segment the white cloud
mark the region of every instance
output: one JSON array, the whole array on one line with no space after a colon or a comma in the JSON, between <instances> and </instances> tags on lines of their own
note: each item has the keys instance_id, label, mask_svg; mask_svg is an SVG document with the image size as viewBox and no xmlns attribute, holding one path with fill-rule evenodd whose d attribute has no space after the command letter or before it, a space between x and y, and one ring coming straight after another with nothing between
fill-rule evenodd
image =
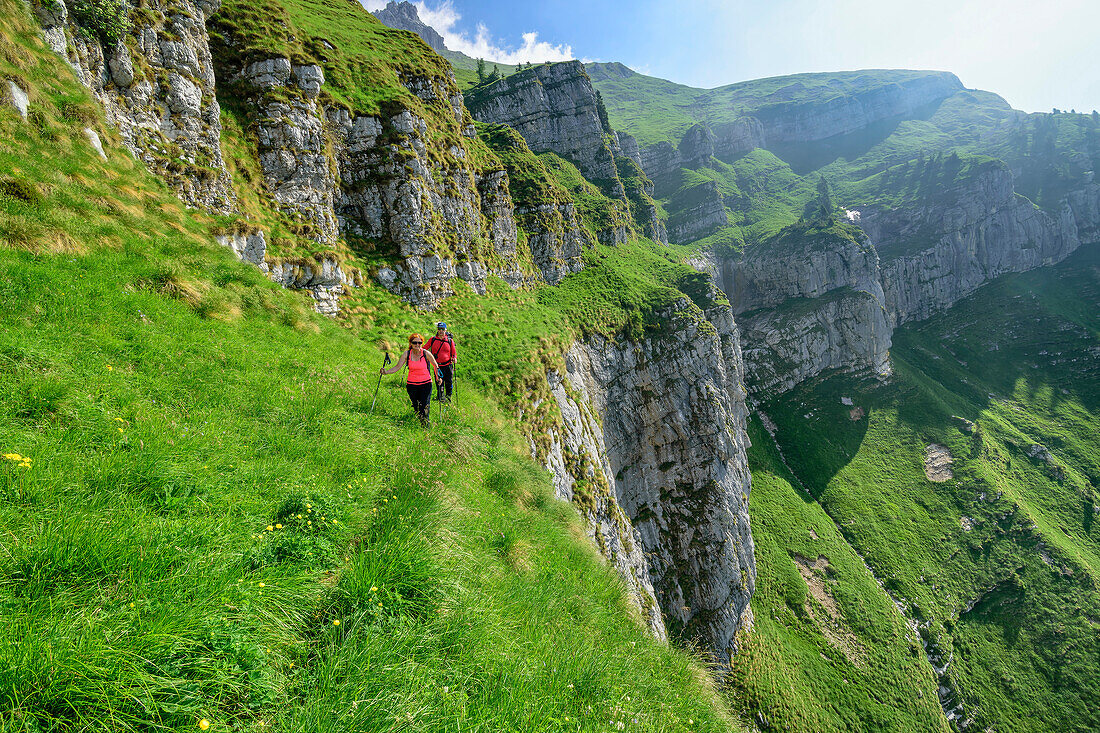
<instances>
[{"instance_id":1,"label":"white cloud","mask_svg":"<svg viewBox=\"0 0 1100 733\"><path fill-rule=\"evenodd\" d=\"M444 39L446 47L450 50L462 52L468 56L513 65L523 62L561 61L574 59L574 54L569 44L556 45L538 40L538 33L533 31L522 34L522 46L508 48L493 39L487 26L483 23L478 23L476 35L472 38L456 28L462 16L455 10L451 0L445 0L431 8L423 0L414 1L421 21L435 29ZM386 6L385 0L360 0L366 9L373 12Z\"/></svg>"}]
</instances>

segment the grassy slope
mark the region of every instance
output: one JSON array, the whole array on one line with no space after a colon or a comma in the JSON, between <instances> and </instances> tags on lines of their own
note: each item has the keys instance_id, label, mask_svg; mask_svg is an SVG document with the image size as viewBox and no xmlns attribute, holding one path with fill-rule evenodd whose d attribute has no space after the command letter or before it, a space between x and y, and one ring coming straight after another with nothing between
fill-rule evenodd
<instances>
[{"instance_id":1,"label":"grassy slope","mask_svg":"<svg viewBox=\"0 0 1100 733\"><path fill-rule=\"evenodd\" d=\"M1077 114L1026 114L1013 110L1000 96L979 90L962 90L929 109L919 110L910 118L883 120L857 132L811 143L777 145L723 161L714 160L695 171L681 171L677 177L715 179L726 196L732 225L698 243L702 246L758 243L796 219L812 194L819 176L826 176L836 189L838 204L857 209L870 203L890 206L906 193L881 176L887 169L915 166L917 158L956 151L965 158L998 157L1014 170L1017 191L1042 207L1056 213L1066 192L1080 187L1089 172L1100 168L1100 116ZM612 125L636 136L643 146L666 140L676 145L686 130L700 120L718 126L743 114L774 111L786 105L817 101L934 72L878 71L805 74L750 81L710 90L696 89L631 72L618 64L592 64L588 72L605 99ZM683 181L658 181L658 196L664 205ZM743 196L746 178L766 196Z\"/></svg>"},{"instance_id":2,"label":"grassy slope","mask_svg":"<svg viewBox=\"0 0 1100 733\"><path fill-rule=\"evenodd\" d=\"M774 729L805 731L876 731L949 730L936 699L936 680L930 667L923 660L918 640L826 513L800 490L758 421L752 422L750 460L753 477L751 504L759 586L752 602L756 624L743 650L735 659L731 679L733 704L750 716L762 715ZM796 564L796 556L811 561L825 557L827 566L814 572L838 612L832 611L812 595Z\"/></svg>"},{"instance_id":3,"label":"grassy slope","mask_svg":"<svg viewBox=\"0 0 1100 733\"><path fill-rule=\"evenodd\" d=\"M888 386L836 378L802 388L765 407L779 426L778 439L795 474L842 529L845 537L944 652L955 655L947 674L961 694L964 710L982 726L1021 731L1093 730L1100 724L1090 700L1100 680L1100 598L1096 586L1100 564L1100 532L1095 515L1100 502L1100 402L1097 351L1100 346L1100 249L1091 246L1056 268L1003 278L927 324L898 330L892 351L898 375ZM925 480L921 464L925 446L935 441L951 448L956 478L940 485ZM754 504L757 524L766 524L793 511L804 512L802 499L791 495L784 505ZM853 422L839 399L847 395L869 415ZM1051 450L1052 463L1029 456L1027 448L1037 442ZM976 421L979 430L969 434L959 417Z\"/></svg>"},{"instance_id":4,"label":"grassy slope","mask_svg":"<svg viewBox=\"0 0 1100 733\"><path fill-rule=\"evenodd\" d=\"M714 125L732 121L743 115L771 110L783 105L814 99L824 100L940 73L904 70L867 70L846 72L808 73L746 81L710 89L699 89L636 73L617 63L603 64L587 64L590 77L603 95L613 127L630 132L643 147L666 140L675 144L691 126L702 120Z\"/></svg>"},{"instance_id":5,"label":"grassy slope","mask_svg":"<svg viewBox=\"0 0 1100 733\"><path fill-rule=\"evenodd\" d=\"M0 207L0 369L0 453L31 459L0 459L0 607L7 629L0 647L0 730L193 729L199 718L213 720L213 729L372 730L596 730L614 721L642 730L728 730L730 718L690 655L652 642L629 615L622 585L595 555L572 509L549 498L549 484L491 395L505 388L507 370L531 374L539 365L526 346L570 333L565 311L606 297L582 287L544 299L534 292L484 299L471 293L448 303L464 331L458 405L430 434L413 427L397 377L386 378L375 413L369 411L381 345L423 325L423 317L371 287L355 294L345 329L312 313L304 296L282 291L211 241L216 222L187 210L133 161L99 120L89 97L34 35L22 5L0 4L0 75L16 75L32 92L33 124L23 124L9 107L0 108L0 169L7 171ZM101 165L79 133L90 122L104 135L110 162ZM527 324L518 346L499 338L515 323ZM603 310L605 327L628 320L630 310Z\"/></svg>"}]
</instances>

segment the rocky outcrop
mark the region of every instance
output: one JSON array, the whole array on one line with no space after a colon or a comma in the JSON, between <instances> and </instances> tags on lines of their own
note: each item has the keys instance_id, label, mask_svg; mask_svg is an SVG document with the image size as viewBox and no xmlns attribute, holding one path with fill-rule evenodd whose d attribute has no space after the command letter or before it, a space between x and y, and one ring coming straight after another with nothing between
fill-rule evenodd
<instances>
[{"instance_id":1,"label":"rocky outcrop","mask_svg":"<svg viewBox=\"0 0 1100 733\"><path fill-rule=\"evenodd\" d=\"M820 298L792 300L773 310L753 311L738 317L744 349L746 385L755 400L782 393L820 374L834 370L868 372L884 378L892 372L888 357L892 334L881 299L871 293L842 288Z\"/></svg>"},{"instance_id":2,"label":"rocky outcrop","mask_svg":"<svg viewBox=\"0 0 1100 733\"><path fill-rule=\"evenodd\" d=\"M529 232L528 243L533 261L539 269L544 280L549 284L556 285L567 275L583 269L583 248L591 243L591 237L580 221L574 203L561 203L549 202L516 209L517 216Z\"/></svg>"},{"instance_id":3,"label":"rocky outcrop","mask_svg":"<svg viewBox=\"0 0 1100 733\"><path fill-rule=\"evenodd\" d=\"M713 124L712 129L714 136L714 156L724 160L729 160L756 148L765 147L766 142L764 125L757 119L750 116L745 116L729 122Z\"/></svg>"},{"instance_id":4,"label":"rocky outcrop","mask_svg":"<svg viewBox=\"0 0 1100 733\"><path fill-rule=\"evenodd\" d=\"M881 303L885 303L881 283L879 256L867 235L853 226L842 226L827 230L803 230L793 226L761 245L748 248L740 258L721 260L722 287L736 315L755 310L774 308L791 299L821 297L834 290L848 288L873 294Z\"/></svg>"},{"instance_id":5,"label":"rocky outcrop","mask_svg":"<svg viewBox=\"0 0 1100 733\"><path fill-rule=\"evenodd\" d=\"M288 289L305 290L314 299L317 312L333 317L339 312L339 297L349 288L363 286L361 272L356 268L345 268L334 254L319 254L311 258L286 259L282 258L269 259L266 255L266 240L263 230L222 233L214 238L221 244L231 248L240 261L255 265L270 279Z\"/></svg>"},{"instance_id":6,"label":"rocky outcrop","mask_svg":"<svg viewBox=\"0 0 1100 733\"><path fill-rule=\"evenodd\" d=\"M29 102L29 94L19 86L15 81L8 80L0 86L0 100L14 108L23 120L28 120Z\"/></svg>"},{"instance_id":7,"label":"rocky outcrop","mask_svg":"<svg viewBox=\"0 0 1100 733\"><path fill-rule=\"evenodd\" d=\"M382 23L392 28L410 31L421 37L436 53L446 50L443 37L433 28L425 24L419 17L416 6L407 1L397 2L390 0L385 8L373 13Z\"/></svg>"},{"instance_id":8,"label":"rocky outcrop","mask_svg":"<svg viewBox=\"0 0 1100 733\"><path fill-rule=\"evenodd\" d=\"M299 223L299 232L325 246L334 246L339 233L334 207L337 170L325 132L322 110L317 98L324 83L323 69L315 65L293 65L288 58L273 58L248 64L234 78L236 88L244 92L253 113L259 162L272 198L291 218Z\"/></svg>"},{"instance_id":9,"label":"rocky outcrop","mask_svg":"<svg viewBox=\"0 0 1100 733\"><path fill-rule=\"evenodd\" d=\"M691 127L683 137L677 149L681 165L687 167L697 167L708 161L714 155L716 138L709 126L700 123Z\"/></svg>"},{"instance_id":10,"label":"rocky outcrop","mask_svg":"<svg viewBox=\"0 0 1100 733\"><path fill-rule=\"evenodd\" d=\"M357 270L346 271L335 256L321 254L313 257L282 260L264 263L261 268L271 280L286 288L307 291L315 301L315 309L324 315L335 316L339 310L339 297L350 287L360 287L362 283Z\"/></svg>"},{"instance_id":11,"label":"rocky outcrop","mask_svg":"<svg viewBox=\"0 0 1100 733\"><path fill-rule=\"evenodd\" d=\"M534 152L551 151L574 163L587 178L598 181L610 181L613 190L618 179L612 150L598 115L595 91L580 61L568 61L541 65L478 88L466 96L466 104L474 118L483 122L508 125L517 131ZM620 198L623 192L612 190L612 195Z\"/></svg>"},{"instance_id":12,"label":"rocky outcrop","mask_svg":"<svg viewBox=\"0 0 1100 733\"><path fill-rule=\"evenodd\" d=\"M49 47L67 60L80 80L103 106L108 122L117 127L127 148L169 184L186 204L225 214L235 205L235 197L220 147L220 107L215 94L215 75L205 25L206 18L218 9L219 0L150 0L142 5L141 12L131 12L132 31L120 42L107 48L91 34L83 31L62 0L33 4Z\"/></svg>"},{"instance_id":13,"label":"rocky outcrop","mask_svg":"<svg viewBox=\"0 0 1100 733\"><path fill-rule=\"evenodd\" d=\"M1094 235L1100 225L1100 187L1091 182L1069 196L1056 216L1043 212L1026 199L1014 193L1012 173L1001 163L988 163L974 175L968 175L930 197L914 203L888 209L872 206L862 208L860 224L876 243L882 260L882 283L892 324L922 319L948 307L997 276L1060 262L1082 244L1081 230Z\"/></svg>"},{"instance_id":14,"label":"rocky outcrop","mask_svg":"<svg viewBox=\"0 0 1100 733\"><path fill-rule=\"evenodd\" d=\"M1058 262L1100 234L1100 187L1089 179L1067 196L1057 214L1048 214L1014 192L1011 171L1001 162L988 161L902 205L861 207L857 221L869 238L840 223L824 234L810 225L792 227L772 240L750 248L743 256L719 261L715 275L738 315L746 363L746 383L755 399L778 393L828 370L857 370L885 376L890 370L888 355L893 327L941 312L996 277ZM948 160L948 168L962 164Z\"/></svg>"},{"instance_id":15,"label":"rocky outcrop","mask_svg":"<svg viewBox=\"0 0 1100 733\"><path fill-rule=\"evenodd\" d=\"M706 182L678 192L669 199L668 208L675 212L670 216L667 226L667 234L669 241L677 243L693 241L728 223L724 201L714 181Z\"/></svg>"},{"instance_id":16,"label":"rocky outcrop","mask_svg":"<svg viewBox=\"0 0 1100 733\"><path fill-rule=\"evenodd\" d=\"M878 255L868 238L855 227L840 225L824 231L791 227L768 242L748 249L742 257L720 260L717 274L737 316L744 347L746 385L756 399L787 390L803 381L829 370L857 370L884 376L890 374L889 353L892 331L885 305Z\"/></svg>"},{"instance_id":17,"label":"rocky outcrop","mask_svg":"<svg viewBox=\"0 0 1100 733\"><path fill-rule=\"evenodd\" d=\"M551 385L564 376L564 388L553 391L564 417L593 411L597 419L588 419L592 434L600 423L609 488L608 507L615 506L623 512L634 532L619 532L641 548L646 561L645 570L671 636L694 640L710 651L719 664L728 664L738 629L752 617L748 604L755 585L755 568L748 516L749 473L746 460L746 409L737 331L728 304L715 304L703 313L684 297L658 317L665 326L659 334L616 344L597 336L574 346L566 356L565 375L550 372ZM582 447L568 428L554 435L550 451L538 456L551 468L560 495L577 500L573 474L560 468ZM594 512L596 528L616 522L614 508ZM598 438L586 443L599 451Z\"/></svg>"},{"instance_id":18,"label":"rocky outcrop","mask_svg":"<svg viewBox=\"0 0 1100 733\"><path fill-rule=\"evenodd\" d=\"M641 149L639 155L641 167L653 180L662 181L681 168L696 168L706 165L712 156L727 160L766 144L763 124L753 117L743 117L730 122L722 123L712 126L705 123L699 123L691 127L681 139L677 147L668 142L660 142Z\"/></svg>"},{"instance_id":19,"label":"rocky outcrop","mask_svg":"<svg viewBox=\"0 0 1100 733\"><path fill-rule=\"evenodd\" d=\"M560 424L543 437L546 444L541 457L551 474L558 499L574 503L586 522L590 537L603 555L625 581L637 612L652 633L661 640L668 637L651 579L640 536L624 513L613 490L615 477L609 461L600 419L586 395L578 391L569 375L576 372L585 347L576 344L567 356L567 369L564 375L553 369L547 374L550 396L562 414Z\"/></svg>"},{"instance_id":20,"label":"rocky outcrop","mask_svg":"<svg viewBox=\"0 0 1100 733\"><path fill-rule=\"evenodd\" d=\"M393 265L380 268L377 278L382 285L420 307L431 308L453 292L451 282L458 277L482 294L491 271L516 286L525 279L517 260L517 231L505 170L475 171L459 133L449 145L439 143L446 133L438 120L430 120L406 108L379 115L354 115L343 107L324 107L321 97L325 77L319 66L295 65L284 57L252 62L232 76L256 128L260 165L272 196L288 215L300 222L299 232L328 247L343 235L382 243L397 255ZM402 83L456 131L468 129L470 121L452 77L405 76Z\"/></svg>"},{"instance_id":21,"label":"rocky outcrop","mask_svg":"<svg viewBox=\"0 0 1100 733\"><path fill-rule=\"evenodd\" d=\"M624 202L623 211L633 211L633 222L627 217L596 232L598 240L605 245L615 246L631 240L638 229L656 241L667 242L667 236L652 195L652 184L640 169L641 154L634 138L605 128L600 119L597 96L583 65L578 60L551 64L543 64L475 89L466 96L466 103L472 115L479 121L508 126L521 135L531 150L538 152L550 151L575 164L579 171L611 199ZM624 164L634 168L645 182L628 191L629 181L624 183L619 172Z\"/></svg>"}]
</instances>

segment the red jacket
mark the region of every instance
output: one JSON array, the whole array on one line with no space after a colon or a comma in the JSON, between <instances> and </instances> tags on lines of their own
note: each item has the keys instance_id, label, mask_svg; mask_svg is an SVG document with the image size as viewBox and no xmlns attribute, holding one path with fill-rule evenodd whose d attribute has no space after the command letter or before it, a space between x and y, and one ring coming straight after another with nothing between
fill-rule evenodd
<instances>
[{"instance_id":1,"label":"red jacket","mask_svg":"<svg viewBox=\"0 0 1100 733\"><path fill-rule=\"evenodd\" d=\"M453 362L457 353L453 339L448 335L443 340L434 335L427 341L426 346L436 359L437 363L442 366L447 365Z\"/></svg>"}]
</instances>

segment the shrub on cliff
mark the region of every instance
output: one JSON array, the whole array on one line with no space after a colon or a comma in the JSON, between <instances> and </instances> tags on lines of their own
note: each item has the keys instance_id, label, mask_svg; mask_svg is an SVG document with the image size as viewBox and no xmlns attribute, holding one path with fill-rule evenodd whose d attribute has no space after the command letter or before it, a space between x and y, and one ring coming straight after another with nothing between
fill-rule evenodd
<instances>
[{"instance_id":1,"label":"shrub on cliff","mask_svg":"<svg viewBox=\"0 0 1100 733\"><path fill-rule=\"evenodd\" d=\"M129 7L126 0L76 0L72 4L72 12L82 28L88 35L96 38L106 46L113 46L121 40L130 28Z\"/></svg>"}]
</instances>

